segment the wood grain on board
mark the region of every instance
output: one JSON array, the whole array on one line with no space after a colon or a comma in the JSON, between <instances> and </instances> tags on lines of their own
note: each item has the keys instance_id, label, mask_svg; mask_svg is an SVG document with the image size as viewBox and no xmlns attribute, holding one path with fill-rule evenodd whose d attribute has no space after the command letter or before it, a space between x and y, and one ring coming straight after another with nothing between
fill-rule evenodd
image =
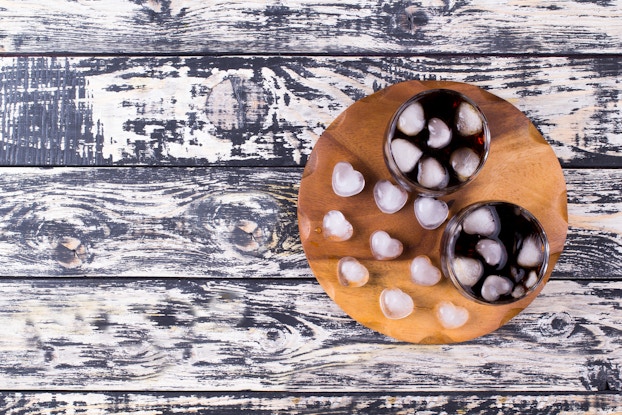
<instances>
[{"instance_id":1,"label":"wood grain on board","mask_svg":"<svg viewBox=\"0 0 622 415\"><path fill-rule=\"evenodd\" d=\"M431 81L410 81L391 86L352 105L328 127L317 143L304 171L298 199L298 217L302 244L310 266L319 282L331 298L349 315L366 326L398 339L416 343L435 344L469 340L495 330L530 303L550 276L564 245L568 228L566 186L562 170L553 151L525 116L508 102L475 86L463 83ZM412 259L425 254L437 269L441 269L441 239L445 226L430 230L423 229L413 217L412 204L417 195L411 193L409 206L389 215L379 210L374 199L374 184L381 180L393 180L385 162L384 149L386 125L403 102L421 92L444 88L460 92L477 104L486 118L490 129L490 150L485 164L473 182L449 194L437 197L448 204L450 218L473 203L494 200L502 200L523 207L536 217L546 233L550 250L549 267L542 277L542 285L518 301L502 305L484 305L468 300L450 283L442 282L426 288L412 282L410 268ZM332 191L333 166L340 162L348 162L365 177L365 188L360 194L345 198L337 195ZM378 304L383 290L399 288L414 301L414 312L405 318L391 319L386 317ZM339 282L337 264L340 259L348 256L356 258L369 270L370 281L362 287L345 286ZM383 261L375 260L370 249L370 234L381 229L404 245L404 252L394 259ZM352 237L346 241L329 241L323 231L323 217L332 209L341 212L354 228ZM438 304L448 301L468 316L463 325L449 329L444 327L436 316Z\"/></svg>"},{"instance_id":2,"label":"wood grain on board","mask_svg":"<svg viewBox=\"0 0 622 415\"><path fill-rule=\"evenodd\" d=\"M0 260L3 264L0 275L26 277L79 276L145 276L233 278L287 278L312 277L301 246L296 217L298 190L302 169L276 168L56 168L50 169L5 167L0 170ZM622 172L614 169L566 169L564 173L568 186L569 233L564 250L551 278L594 279L621 279L622 275L622 231L619 218L622 207Z\"/></svg>"},{"instance_id":3,"label":"wood grain on board","mask_svg":"<svg viewBox=\"0 0 622 415\"><path fill-rule=\"evenodd\" d=\"M340 2L310 1L288 1L252 2L240 0L226 2L187 0L111 0L104 2L61 0L51 2L40 0L3 1L0 10L0 51L7 53L264 53L463 53L471 54L482 53L568 53L619 53L622 40L622 11L618 2L605 0L587 1L563 1L495 2L426 0L421 2L348 0Z\"/></svg>"},{"instance_id":4,"label":"wood grain on board","mask_svg":"<svg viewBox=\"0 0 622 415\"><path fill-rule=\"evenodd\" d=\"M538 298L522 313L494 333L466 343L440 346L424 346L397 342L354 322L335 305L315 282L297 281L154 280L145 278L138 280L1 280L0 325L4 328L0 344L0 389L16 390L138 391L142 390L275 391L306 391L329 390L333 392L394 393L418 390L445 392L457 391L542 392L622 391L622 316L617 312L622 296L622 282L592 282L550 281Z\"/></svg>"},{"instance_id":5,"label":"wood grain on board","mask_svg":"<svg viewBox=\"0 0 622 415\"><path fill-rule=\"evenodd\" d=\"M412 79L450 80L473 83L512 103L532 121L552 147L564 167L618 167L622 165L622 116L619 92L622 66L616 57L414 57L242 57L0 57L0 165L224 165L299 166L304 165L317 139L333 120L354 102L389 85Z\"/></svg>"},{"instance_id":6,"label":"wood grain on board","mask_svg":"<svg viewBox=\"0 0 622 415\"><path fill-rule=\"evenodd\" d=\"M397 394L393 393L346 394L324 393L301 394L289 393L252 393L248 392L198 393L151 392L135 393L119 392L81 393L61 392L55 393L5 392L0 394L0 410L27 415L50 411L57 413L86 413L96 415L143 413L159 415L209 411L223 415L235 415L252 410L252 414L271 415L278 413L286 413L295 415L312 414L343 415L382 414L457 413L468 415L487 415L493 413L519 412L523 414L596 413L603 415L618 415L622 410L622 397L614 392L595 395L554 393L546 394L520 394L464 393L443 394L425 393Z\"/></svg>"}]
</instances>

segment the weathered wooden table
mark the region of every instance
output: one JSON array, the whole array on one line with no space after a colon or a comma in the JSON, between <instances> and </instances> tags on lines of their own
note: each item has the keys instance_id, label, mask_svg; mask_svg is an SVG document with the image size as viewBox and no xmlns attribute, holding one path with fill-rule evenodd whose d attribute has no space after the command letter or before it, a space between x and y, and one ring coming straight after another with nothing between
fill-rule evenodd
<instances>
[{"instance_id":1,"label":"weathered wooden table","mask_svg":"<svg viewBox=\"0 0 622 415\"><path fill-rule=\"evenodd\" d=\"M346 413L620 413L622 409L622 156L622 4L618 1L493 2L459 1L226 2L149 0L69 1L0 1L0 308L0 412L5 413L172 413L198 411L224 413ZM547 286L526 311L492 334L452 346L424 346L398 342L365 328L348 317L326 295L312 276L300 244L296 218L296 201L302 171L314 144L329 123L353 102L388 85L410 79L444 79L473 83L511 102L531 119L558 155L567 181L570 225L565 250Z\"/></svg>"}]
</instances>

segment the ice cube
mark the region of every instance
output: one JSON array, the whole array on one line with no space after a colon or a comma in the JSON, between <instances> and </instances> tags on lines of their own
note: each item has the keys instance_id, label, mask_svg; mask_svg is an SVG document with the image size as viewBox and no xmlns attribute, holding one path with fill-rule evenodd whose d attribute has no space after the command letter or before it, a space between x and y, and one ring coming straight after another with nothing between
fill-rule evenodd
<instances>
[{"instance_id":1,"label":"ice cube","mask_svg":"<svg viewBox=\"0 0 622 415\"><path fill-rule=\"evenodd\" d=\"M414 136L423 130L426 122L423 108L419 102L413 102L406 107L399 116L397 123L397 127L400 131L409 136Z\"/></svg>"},{"instance_id":2,"label":"ice cube","mask_svg":"<svg viewBox=\"0 0 622 415\"><path fill-rule=\"evenodd\" d=\"M407 173L413 170L422 155L422 151L414 144L407 140L398 138L391 141L391 154L400 171Z\"/></svg>"},{"instance_id":3,"label":"ice cube","mask_svg":"<svg viewBox=\"0 0 622 415\"><path fill-rule=\"evenodd\" d=\"M469 234L476 234L484 236L490 236L498 232L499 219L495 209L489 206L483 206L469 213L464 219L462 227L464 231Z\"/></svg>"},{"instance_id":4,"label":"ice cube","mask_svg":"<svg viewBox=\"0 0 622 415\"><path fill-rule=\"evenodd\" d=\"M447 186L449 179L448 173L445 167L437 160L431 157L427 157L419 160L419 170L417 176L417 180L421 186L431 189L441 189Z\"/></svg>"},{"instance_id":5,"label":"ice cube","mask_svg":"<svg viewBox=\"0 0 622 415\"><path fill-rule=\"evenodd\" d=\"M437 118L431 118L428 122L428 127L429 135L428 139L427 144L430 148L440 149L446 146L450 143L452 136L452 131L441 119Z\"/></svg>"},{"instance_id":6,"label":"ice cube","mask_svg":"<svg viewBox=\"0 0 622 415\"><path fill-rule=\"evenodd\" d=\"M410 269L411 273L411 280L416 284L424 286L432 286L438 283L441 278L441 272L437 267L433 265L429 257L423 255L415 257L411 263Z\"/></svg>"},{"instance_id":7,"label":"ice cube","mask_svg":"<svg viewBox=\"0 0 622 415\"><path fill-rule=\"evenodd\" d=\"M371 251L374 257L379 260L388 260L396 258L402 254L403 248L403 244L398 240L390 236L386 231L379 230L372 233L370 240Z\"/></svg>"},{"instance_id":8,"label":"ice cube","mask_svg":"<svg viewBox=\"0 0 622 415\"><path fill-rule=\"evenodd\" d=\"M510 269L510 273L515 282L518 283L524 278L525 274L525 270L522 268L511 266Z\"/></svg>"},{"instance_id":9,"label":"ice cube","mask_svg":"<svg viewBox=\"0 0 622 415\"><path fill-rule=\"evenodd\" d=\"M514 289L511 294L513 298L520 298L524 296L526 292L525 288L521 285L517 285Z\"/></svg>"},{"instance_id":10,"label":"ice cube","mask_svg":"<svg viewBox=\"0 0 622 415\"><path fill-rule=\"evenodd\" d=\"M530 289L535 286L538 281L538 275L535 271L531 270L524 284L527 289Z\"/></svg>"},{"instance_id":11,"label":"ice cube","mask_svg":"<svg viewBox=\"0 0 622 415\"><path fill-rule=\"evenodd\" d=\"M477 242L476 246L476 250L482 257L487 264L493 266L497 266L501 269L505 264L507 257L505 246L500 242L496 240L490 239L482 239Z\"/></svg>"},{"instance_id":12,"label":"ice cube","mask_svg":"<svg viewBox=\"0 0 622 415\"><path fill-rule=\"evenodd\" d=\"M458 108L456 119L456 126L460 134L464 136L469 136L477 134L481 132L483 128L483 121L478 111L470 104L466 102L462 102Z\"/></svg>"},{"instance_id":13,"label":"ice cube","mask_svg":"<svg viewBox=\"0 0 622 415\"><path fill-rule=\"evenodd\" d=\"M498 300L501 296L508 294L513 290L514 284L508 279L504 277L496 275L490 275L485 279L481 289L481 295L486 301L490 302L494 302Z\"/></svg>"},{"instance_id":14,"label":"ice cube","mask_svg":"<svg viewBox=\"0 0 622 415\"><path fill-rule=\"evenodd\" d=\"M450 164L460 181L465 181L474 175L480 163L480 158L475 151L467 147L462 147L451 153L450 160Z\"/></svg>"},{"instance_id":15,"label":"ice cube","mask_svg":"<svg viewBox=\"0 0 622 415\"><path fill-rule=\"evenodd\" d=\"M436 314L439 321L444 328L449 329L453 329L461 327L468 321L469 315L468 310L463 307L457 306L448 301L441 301L436 308Z\"/></svg>"},{"instance_id":16,"label":"ice cube","mask_svg":"<svg viewBox=\"0 0 622 415\"><path fill-rule=\"evenodd\" d=\"M539 266L543 261L544 247L539 238L535 235L531 235L524 240L518 254L517 263L521 266L530 268Z\"/></svg>"},{"instance_id":17,"label":"ice cube","mask_svg":"<svg viewBox=\"0 0 622 415\"><path fill-rule=\"evenodd\" d=\"M466 287L471 287L477 283L482 276L484 271L483 265L479 260L472 258L459 256L454 259L452 267L455 276L462 285Z\"/></svg>"},{"instance_id":18,"label":"ice cube","mask_svg":"<svg viewBox=\"0 0 622 415\"><path fill-rule=\"evenodd\" d=\"M344 257L338 261L338 279L341 285L352 287L360 287L366 284L369 278L369 272L367 268L356 259L352 257Z\"/></svg>"},{"instance_id":19,"label":"ice cube","mask_svg":"<svg viewBox=\"0 0 622 415\"><path fill-rule=\"evenodd\" d=\"M323 233L326 239L337 241L344 241L350 239L353 234L353 228L351 224L339 210L332 210L325 214L323 221Z\"/></svg>"},{"instance_id":20,"label":"ice cube","mask_svg":"<svg viewBox=\"0 0 622 415\"><path fill-rule=\"evenodd\" d=\"M388 180L381 180L376 183L373 192L375 201L378 207L382 212L390 214L397 212L404 206L408 198L408 194L405 190L398 186L394 185Z\"/></svg>"},{"instance_id":21,"label":"ice cube","mask_svg":"<svg viewBox=\"0 0 622 415\"><path fill-rule=\"evenodd\" d=\"M347 197L355 195L361 192L366 184L363 176L359 171L355 170L349 162L338 162L334 167L332 177L332 185L334 193L338 195L338 196Z\"/></svg>"},{"instance_id":22,"label":"ice cube","mask_svg":"<svg viewBox=\"0 0 622 415\"><path fill-rule=\"evenodd\" d=\"M445 221L448 216L448 206L444 201L429 197L421 196L415 200L414 207L415 215L420 225L425 229L431 230L437 228Z\"/></svg>"},{"instance_id":23,"label":"ice cube","mask_svg":"<svg viewBox=\"0 0 622 415\"><path fill-rule=\"evenodd\" d=\"M406 317L412 313L414 309L414 301L408 294L398 288L386 288L381 292L379 301L382 312L389 319L401 319Z\"/></svg>"}]
</instances>

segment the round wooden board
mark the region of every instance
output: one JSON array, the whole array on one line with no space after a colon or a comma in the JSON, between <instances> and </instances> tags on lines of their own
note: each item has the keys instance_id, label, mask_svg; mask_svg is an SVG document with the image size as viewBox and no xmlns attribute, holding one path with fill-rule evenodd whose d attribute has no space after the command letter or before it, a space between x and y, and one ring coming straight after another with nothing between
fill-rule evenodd
<instances>
[{"instance_id":1,"label":"round wooden board","mask_svg":"<svg viewBox=\"0 0 622 415\"><path fill-rule=\"evenodd\" d=\"M298 216L302 245L311 268L324 290L349 316L367 327L397 339L415 343L438 344L466 341L494 331L520 312L535 298L548 279L563 248L568 227L567 216L566 185L560 165L552 149L524 114L509 103L477 87L468 84L442 81L410 81L388 87L353 104L330 125L317 142L305 168L299 191ZM413 257L426 254L440 269L440 242L446 223L432 231L421 228L414 215L413 203L418 194L410 194L406 207L394 214L383 214L376 205L373 196L373 186L378 180L389 179L394 183L383 159L383 136L392 115L403 102L421 91L434 88L449 88L463 93L479 105L489 122L491 134L491 146L488 161L474 181L461 190L441 198L448 204L450 217L466 206L478 201L501 200L518 204L533 213L542 224L549 239L550 251L549 266L543 282L532 294L512 304L495 306L478 304L462 296L446 277L433 287L418 286L411 281L409 267ZM366 178L365 188L357 195L346 198L335 195L331 187L333 166L340 161L347 161ZM387 319L380 310L379 296L383 288L399 288L414 297L415 309L411 316L398 320ZM370 270L370 280L363 288L344 287L337 280L337 263L343 256L353 256ZM404 244L403 255L391 261L378 261L373 258L369 243L370 234L376 230L384 230ZM347 242L327 241L322 233L322 218L329 210L340 210L353 225L354 235ZM449 301L468 310L469 318L466 324L456 329L444 329L436 318L436 307L440 301Z\"/></svg>"}]
</instances>

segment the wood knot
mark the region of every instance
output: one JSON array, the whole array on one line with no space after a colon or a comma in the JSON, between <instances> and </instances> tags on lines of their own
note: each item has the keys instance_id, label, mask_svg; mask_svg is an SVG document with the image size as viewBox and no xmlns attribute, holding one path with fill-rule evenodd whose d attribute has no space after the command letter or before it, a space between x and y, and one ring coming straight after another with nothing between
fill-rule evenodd
<instances>
[{"instance_id":1,"label":"wood knot","mask_svg":"<svg viewBox=\"0 0 622 415\"><path fill-rule=\"evenodd\" d=\"M83 263L87 260L88 252L87 248L79 239L72 237L61 237L56 243L55 248L54 246L55 257L58 263L65 268L70 269L75 269L81 267Z\"/></svg>"}]
</instances>

